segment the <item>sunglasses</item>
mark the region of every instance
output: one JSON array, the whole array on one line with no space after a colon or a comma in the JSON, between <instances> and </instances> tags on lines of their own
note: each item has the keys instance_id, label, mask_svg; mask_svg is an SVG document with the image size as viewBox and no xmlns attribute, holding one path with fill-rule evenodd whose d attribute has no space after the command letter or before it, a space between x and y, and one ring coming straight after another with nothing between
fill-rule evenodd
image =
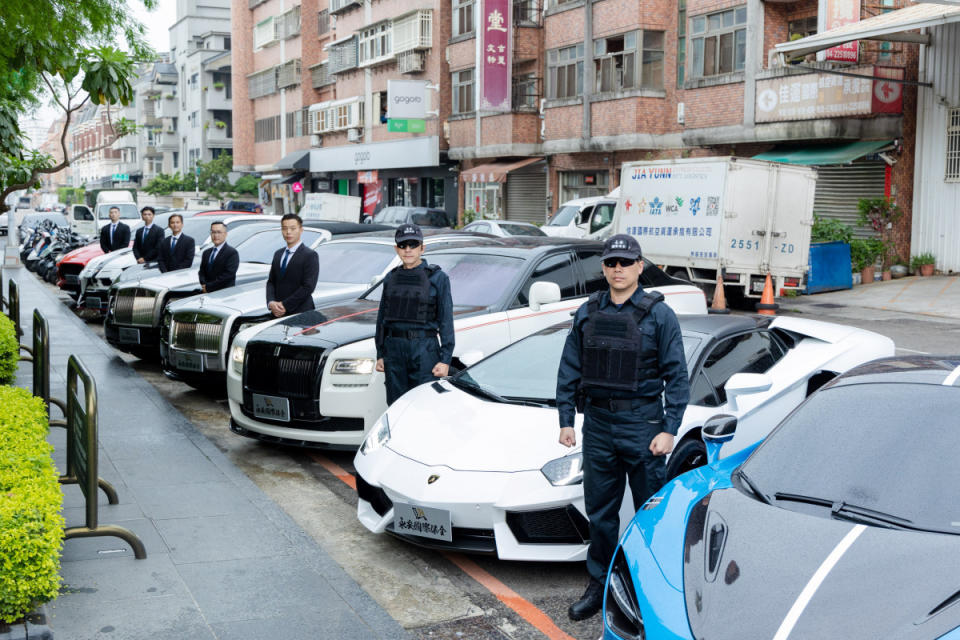
<instances>
[{"instance_id":1,"label":"sunglasses","mask_svg":"<svg viewBox=\"0 0 960 640\"><path fill-rule=\"evenodd\" d=\"M411 240L409 241L405 241L397 243L397 247L401 249L415 249L419 247L421 243L415 240Z\"/></svg>"},{"instance_id":2,"label":"sunglasses","mask_svg":"<svg viewBox=\"0 0 960 640\"><path fill-rule=\"evenodd\" d=\"M628 267L632 266L637 263L636 259L623 258L617 257L612 258L608 258L603 260L603 265L609 268L615 268L618 264L623 267Z\"/></svg>"}]
</instances>

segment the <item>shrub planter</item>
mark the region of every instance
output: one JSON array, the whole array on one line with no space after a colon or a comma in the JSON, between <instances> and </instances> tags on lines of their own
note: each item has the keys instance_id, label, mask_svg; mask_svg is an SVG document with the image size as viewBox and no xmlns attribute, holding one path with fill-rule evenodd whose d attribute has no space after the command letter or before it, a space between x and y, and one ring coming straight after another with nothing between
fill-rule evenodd
<instances>
[{"instance_id":1,"label":"shrub planter","mask_svg":"<svg viewBox=\"0 0 960 640\"><path fill-rule=\"evenodd\" d=\"M934 264L924 264L920 266L920 275L924 277L929 277L934 274L935 266Z\"/></svg>"},{"instance_id":2,"label":"shrub planter","mask_svg":"<svg viewBox=\"0 0 960 640\"><path fill-rule=\"evenodd\" d=\"M861 274L862 283L865 284L874 282L875 276L875 266L871 265L862 269Z\"/></svg>"},{"instance_id":3,"label":"shrub planter","mask_svg":"<svg viewBox=\"0 0 960 640\"><path fill-rule=\"evenodd\" d=\"M890 271L894 279L898 279L903 277L907 275L907 266L899 264L891 266Z\"/></svg>"},{"instance_id":4,"label":"shrub planter","mask_svg":"<svg viewBox=\"0 0 960 640\"><path fill-rule=\"evenodd\" d=\"M892 272L888 269L886 269L882 271L882 280L884 281L888 281L892 279Z\"/></svg>"}]
</instances>

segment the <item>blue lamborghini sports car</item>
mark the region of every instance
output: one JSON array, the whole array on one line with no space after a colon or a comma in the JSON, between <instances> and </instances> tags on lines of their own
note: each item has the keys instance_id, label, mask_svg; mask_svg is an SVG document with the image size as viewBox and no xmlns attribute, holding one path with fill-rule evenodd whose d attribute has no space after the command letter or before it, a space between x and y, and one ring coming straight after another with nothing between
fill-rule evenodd
<instances>
[{"instance_id":1,"label":"blue lamborghini sports car","mask_svg":"<svg viewBox=\"0 0 960 640\"><path fill-rule=\"evenodd\" d=\"M960 640L960 381L960 357L920 356L874 360L834 379L792 412L764 441L718 461L719 449L737 429L734 416L715 416L703 429L710 464L677 477L644 504L624 533L608 573L604 601L604 636L607 640L664 639L705 640L786 639Z\"/></svg>"}]
</instances>

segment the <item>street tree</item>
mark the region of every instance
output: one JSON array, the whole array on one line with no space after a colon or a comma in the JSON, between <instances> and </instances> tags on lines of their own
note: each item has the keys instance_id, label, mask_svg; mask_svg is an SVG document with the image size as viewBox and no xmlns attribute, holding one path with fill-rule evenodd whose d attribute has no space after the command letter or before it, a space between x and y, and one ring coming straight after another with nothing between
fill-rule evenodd
<instances>
[{"instance_id":1,"label":"street tree","mask_svg":"<svg viewBox=\"0 0 960 640\"><path fill-rule=\"evenodd\" d=\"M132 84L138 62L152 58L153 54L144 38L144 27L132 17L126 0L4 0L0 23L5 43L0 49L0 212L6 211L6 196L16 191L37 186L41 175L55 173L67 167L81 156L108 147L110 142L71 156L67 143L67 135L73 116L89 103L107 105L107 116L116 138L131 133L135 128L133 122L123 119L113 122L109 105L128 104L135 93ZM26 142L18 124L19 118L49 100L65 116L59 138L62 160L26 147ZM155 8L156 0L139 0L148 9Z\"/></svg>"}]
</instances>

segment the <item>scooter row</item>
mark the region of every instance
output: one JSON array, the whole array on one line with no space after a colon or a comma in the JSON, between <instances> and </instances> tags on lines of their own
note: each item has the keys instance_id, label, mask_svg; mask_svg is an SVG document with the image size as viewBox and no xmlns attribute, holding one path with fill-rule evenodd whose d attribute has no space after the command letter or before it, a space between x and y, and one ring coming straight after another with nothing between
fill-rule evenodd
<instances>
[{"instance_id":1,"label":"scooter row","mask_svg":"<svg viewBox=\"0 0 960 640\"><path fill-rule=\"evenodd\" d=\"M93 241L92 237L78 234L70 229L57 226L52 220L43 220L33 227L21 225L20 232L20 257L23 264L29 269L52 284L56 282L57 276L57 261L65 254L79 247L84 246Z\"/></svg>"}]
</instances>

